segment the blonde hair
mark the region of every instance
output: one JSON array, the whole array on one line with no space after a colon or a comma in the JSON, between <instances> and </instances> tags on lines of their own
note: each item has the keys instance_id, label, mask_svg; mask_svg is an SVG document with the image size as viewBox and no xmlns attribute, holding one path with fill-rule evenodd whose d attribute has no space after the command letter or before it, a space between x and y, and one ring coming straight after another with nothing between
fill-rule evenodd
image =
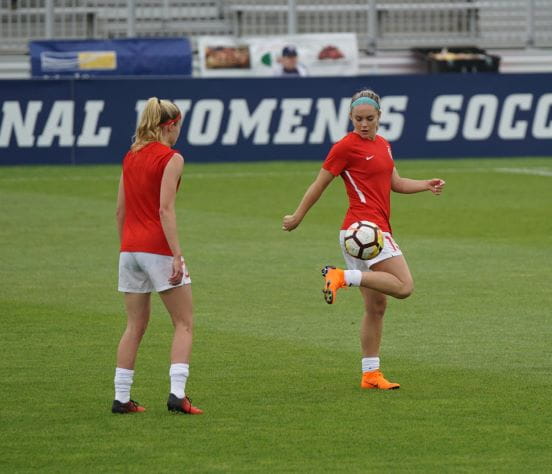
<instances>
[{"instance_id":1,"label":"blonde hair","mask_svg":"<svg viewBox=\"0 0 552 474\"><path fill-rule=\"evenodd\" d=\"M362 97L366 97L371 99L375 101L378 105L378 110L381 105L379 95L374 92L373 90L367 89L362 89L354 94L351 99L351 105L352 105L354 101Z\"/></svg>"},{"instance_id":2,"label":"blonde hair","mask_svg":"<svg viewBox=\"0 0 552 474\"><path fill-rule=\"evenodd\" d=\"M157 141L161 141L162 135L162 129L166 122L177 119L181 114L179 108L172 102L168 100L161 100L156 97L150 97L147 101L144 109L141 115L133 140L131 147L131 151L136 151L149 143Z\"/></svg>"}]
</instances>

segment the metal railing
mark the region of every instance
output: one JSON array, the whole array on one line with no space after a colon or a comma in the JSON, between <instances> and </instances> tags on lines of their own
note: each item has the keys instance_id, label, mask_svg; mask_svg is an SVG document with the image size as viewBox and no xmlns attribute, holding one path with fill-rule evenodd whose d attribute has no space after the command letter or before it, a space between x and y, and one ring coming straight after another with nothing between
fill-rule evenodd
<instances>
[{"instance_id":1,"label":"metal railing","mask_svg":"<svg viewBox=\"0 0 552 474\"><path fill-rule=\"evenodd\" d=\"M270 34L290 34L288 23L295 24L297 33L342 32L357 32L360 47L367 50L382 49L402 49L418 46L469 44L485 47L552 47L552 1L546 0L344 0L338 4L333 0L226 0L226 6L235 34L244 36ZM289 22L288 16L295 16L294 20Z\"/></svg>"},{"instance_id":2,"label":"metal railing","mask_svg":"<svg viewBox=\"0 0 552 474\"><path fill-rule=\"evenodd\" d=\"M357 33L360 48L368 51L378 49L405 49L415 46L424 46L469 44L482 47L552 47L552 0L342 0L339 4L334 0L0 0L0 52L26 52L28 41L36 39L63 38L67 39L166 36L228 35L243 36L285 35L299 33L352 32Z\"/></svg>"},{"instance_id":3,"label":"metal railing","mask_svg":"<svg viewBox=\"0 0 552 474\"><path fill-rule=\"evenodd\" d=\"M201 35L231 35L230 23L225 17L223 0L34 0L0 0L0 52L4 51L25 52L29 40L52 39L102 39L132 37L196 36Z\"/></svg>"}]
</instances>

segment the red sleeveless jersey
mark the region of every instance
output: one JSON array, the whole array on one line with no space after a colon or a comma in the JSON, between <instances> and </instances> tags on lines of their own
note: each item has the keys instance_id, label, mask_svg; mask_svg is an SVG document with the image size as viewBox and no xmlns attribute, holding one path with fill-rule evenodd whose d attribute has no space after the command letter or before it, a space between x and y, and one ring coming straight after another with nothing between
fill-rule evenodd
<instances>
[{"instance_id":1,"label":"red sleeveless jersey","mask_svg":"<svg viewBox=\"0 0 552 474\"><path fill-rule=\"evenodd\" d=\"M390 217L390 201L391 181L394 165L390 145L383 137L376 135L374 140L365 139L355 132L351 132L342 139L333 145L322 166L325 169L335 176L340 175L344 181L349 200L349 207L341 228L346 229L354 222L361 220L366 220L376 223L383 231L391 232Z\"/></svg>"},{"instance_id":2,"label":"red sleeveless jersey","mask_svg":"<svg viewBox=\"0 0 552 474\"><path fill-rule=\"evenodd\" d=\"M169 246L162 227L159 214L161 181L167 164L174 155L176 151L158 142L152 142L135 152L129 151L125 156L123 162L123 176L125 199L125 214L122 241L120 250L130 252L144 252L172 256L172 252Z\"/></svg>"}]
</instances>

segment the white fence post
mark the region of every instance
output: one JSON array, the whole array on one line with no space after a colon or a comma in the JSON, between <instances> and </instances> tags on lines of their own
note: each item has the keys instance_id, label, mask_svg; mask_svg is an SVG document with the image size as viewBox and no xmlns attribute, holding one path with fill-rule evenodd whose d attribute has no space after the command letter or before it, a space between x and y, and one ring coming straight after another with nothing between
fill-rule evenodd
<instances>
[{"instance_id":1,"label":"white fence post","mask_svg":"<svg viewBox=\"0 0 552 474\"><path fill-rule=\"evenodd\" d=\"M526 37L526 47L530 47L534 46L535 42L535 0L528 0L527 5L526 22L527 26Z\"/></svg>"},{"instance_id":2,"label":"white fence post","mask_svg":"<svg viewBox=\"0 0 552 474\"><path fill-rule=\"evenodd\" d=\"M47 39L52 39L54 36L54 0L45 0L45 35Z\"/></svg>"},{"instance_id":3,"label":"white fence post","mask_svg":"<svg viewBox=\"0 0 552 474\"><path fill-rule=\"evenodd\" d=\"M162 23L165 29L167 29L170 23L170 1L168 0L164 0L163 3L163 16Z\"/></svg>"},{"instance_id":4,"label":"white fence post","mask_svg":"<svg viewBox=\"0 0 552 474\"><path fill-rule=\"evenodd\" d=\"M377 48L377 37L378 33L377 14L377 9L376 0L368 0L368 22L367 26L368 30L368 41L367 48L369 52L375 52Z\"/></svg>"},{"instance_id":5,"label":"white fence post","mask_svg":"<svg viewBox=\"0 0 552 474\"><path fill-rule=\"evenodd\" d=\"M127 5L128 9L127 28L127 37L136 37L136 0L128 0Z\"/></svg>"},{"instance_id":6,"label":"white fence post","mask_svg":"<svg viewBox=\"0 0 552 474\"><path fill-rule=\"evenodd\" d=\"M297 34L297 4L296 0L288 0L288 34L293 35Z\"/></svg>"}]
</instances>

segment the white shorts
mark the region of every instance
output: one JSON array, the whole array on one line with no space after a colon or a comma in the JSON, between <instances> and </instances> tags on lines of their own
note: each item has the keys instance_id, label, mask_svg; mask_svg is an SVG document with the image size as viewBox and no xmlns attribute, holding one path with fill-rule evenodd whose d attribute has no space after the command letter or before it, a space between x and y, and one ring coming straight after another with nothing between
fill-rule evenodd
<instances>
[{"instance_id":1,"label":"white shorts","mask_svg":"<svg viewBox=\"0 0 552 474\"><path fill-rule=\"evenodd\" d=\"M374 258L369 260L364 260L353 257L347 253L344 246L345 230L341 230L339 238L342 251L346 263L347 269L353 270L354 269L364 271L368 271L372 265L373 265L389 258L402 255L402 253L398 245L394 240L392 236L389 232L383 232L384 238L384 246L380 254Z\"/></svg>"},{"instance_id":2,"label":"white shorts","mask_svg":"<svg viewBox=\"0 0 552 474\"><path fill-rule=\"evenodd\" d=\"M183 260L183 267L184 273L182 281L176 285L170 284L168 280L172 273L172 261L174 257L142 252L121 252L119 260L119 274L118 289L120 292L133 293L150 293L154 291L159 292L191 283L189 272Z\"/></svg>"}]
</instances>

